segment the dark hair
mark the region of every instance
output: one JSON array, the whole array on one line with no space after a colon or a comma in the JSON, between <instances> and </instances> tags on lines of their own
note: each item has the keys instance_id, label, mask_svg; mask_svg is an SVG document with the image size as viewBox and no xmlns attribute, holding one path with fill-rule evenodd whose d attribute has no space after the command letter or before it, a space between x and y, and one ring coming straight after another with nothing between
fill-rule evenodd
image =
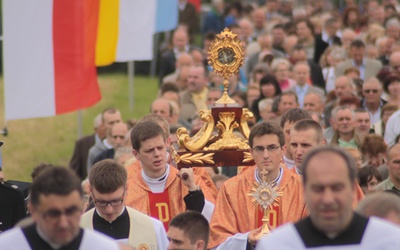
<instances>
[{"instance_id":1,"label":"dark hair","mask_svg":"<svg viewBox=\"0 0 400 250\"><path fill-rule=\"evenodd\" d=\"M272 30L277 29L281 29L286 32L285 29L284 25L282 24L277 24L273 26Z\"/></svg>"},{"instance_id":2,"label":"dark hair","mask_svg":"<svg viewBox=\"0 0 400 250\"><path fill-rule=\"evenodd\" d=\"M285 144L284 135L282 129L277 125L273 123L269 122L262 122L258 123L252 127L249 136L249 145L251 149L253 146L253 141L255 137L259 137L265 135L276 135L278 138L280 146L282 146Z\"/></svg>"},{"instance_id":3,"label":"dark hair","mask_svg":"<svg viewBox=\"0 0 400 250\"><path fill-rule=\"evenodd\" d=\"M383 106L381 110L381 118L383 114L383 113L387 111L391 111L394 112L398 110L399 108L396 104L388 103L384 105Z\"/></svg>"},{"instance_id":4,"label":"dark hair","mask_svg":"<svg viewBox=\"0 0 400 250\"><path fill-rule=\"evenodd\" d=\"M394 143L398 144L400 140L400 134L398 134L395 138Z\"/></svg>"},{"instance_id":5,"label":"dark hair","mask_svg":"<svg viewBox=\"0 0 400 250\"><path fill-rule=\"evenodd\" d=\"M46 169L41 172L35 179L32 184L30 192L30 200L31 204L35 206L39 204L40 200L40 195L48 195L53 194L61 196L66 196L70 194L75 191L78 191L81 198L83 196L83 192L81 186L81 182L78 176L71 170L67 168L63 167L58 167L54 166Z\"/></svg>"},{"instance_id":6,"label":"dark hair","mask_svg":"<svg viewBox=\"0 0 400 250\"><path fill-rule=\"evenodd\" d=\"M387 145L381 135L373 134L369 134L364 137L364 138L363 142L360 147L361 152L364 157L366 154L370 154L374 156L380 153L385 153L387 149Z\"/></svg>"},{"instance_id":7,"label":"dark hair","mask_svg":"<svg viewBox=\"0 0 400 250\"><path fill-rule=\"evenodd\" d=\"M306 111L299 108L293 108L289 110L282 115L280 125L283 130L283 128L285 123L287 122L291 123L295 123L301 120L306 119L312 119L311 115Z\"/></svg>"},{"instance_id":8,"label":"dark hair","mask_svg":"<svg viewBox=\"0 0 400 250\"><path fill-rule=\"evenodd\" d=\"M207 220L201 213L191 210L193 211L189 211L183 212L177 215L170 221L169 226L170 228L173 227L177 228L184 232L184 235L190 239L190 243L193 244L199 240L203 240L205 244L205 249L207 248L210 231L209 224Z\"/></svg>"},{"instance_id":9,"label":"dark hair","mask_svg":"<svg viewBox=\"0 0 400 250\"><path fill-rule=\"evenodd\" d=\"M371 166L368 165L360 169L357 173L357 179L359 186L364 187L368 186L368 182L370 182L374 176L376 178L378 182L381 182L382 180L382 176L378 170L375 167Z\"/></svg>"},{"instance_id":10,"label":"dark hair","mask_svg":"<svg viewBox=\"0 0 400 250\"><path fill-rule=\"evenodd\" d=\"M365 48L365 43L362 41L358 39L357 39L353 41L352 41L350 45L350 48L354 47L357 48Z\"/></svg>"},{"instance_id":11,"label":"dark hair","mask_svg":"<svg viewBox=\"0 0 400 250\"><path fill-rule=\"evenodd\" d=\"M151 113L151 114L144 115L138 122L138 123L145 122L153 122L161 126L161 128L163 128L165 135L166 138L168 138L170 134L169 132L170 130L170 126L168 122L162 117L156 114Z\"/></svg>"},{"instance_id":12,"label":"dark hair","mask_svg":"<svg viewBox=\"0 0 400 250\"><path fill-rule=\"evenodd\" d=\"M351 12L356 12L359 17L359 12L358 8L354 7L349 7L347 8L343 11L342 18L342 22L344 27L348 27L349 26L348 22L348 18Z\"/></svg>"},{"instance_id":13,"label":"dark hair","mask_svg":"<svg viewBox=\"0 0 400 250\"><path fill-rule=\"evenodd\" d=\"M275 96L280 95L282 92L281 88L278 81L274 75L270 74L265 74L260 80L260 89L264 85L271 84L274 86L275 90ZM262 92L263 91L260 91L261 93L262 98L261 99L265 98L265 97Z\"/></svg>"},{"instance_id":14,"label":"dark hair","mask_svg":"<svg viewBox=\"0 0 400 250\"><path fill-rule=\"evenodd\" d=\"M323 139L323 131L321 125L317 122L311 119L303 119L298 121L293 125L292 129L295 131L300 131L313 130L315 133L315 139L318 143L319 144Z\"/></svg>"},{"instance_id":15,"label":"dark hair","mask_svg":"<svg viewBox=\"0 0 400 250\"><path fill-rule=\"evenodd\" d=\"M36 179L36 178L41 172L46 170L47 169L54 167L56 166L53 166L55 165L42 163L40 164L34 168L31 174L32 180L32 181Z\"/></svg>"},{"instance_id":16,"label":"dark hair","mask_svg":"<svg viewBox=\"0 0 400 250\"><path fill-rule=\"evenodd\" d=\"M179 94L179 88L177 84L172 82L165 82L167 83L163 83L160 87L160 92L161 96L165 93L170 91L175 93Z\"/></svg>"},{"instance_id":17,"label":"dark hair","mask_svg":"<svg viewBox=\"0 0 400 250\"><path fill-rule=\"evenodd\" d=\"M215 32L209 31L211 32L207 32L204 37L205 41L206 40L214 41L216 36Z\"/></svg>"},{"instance_id":18,"label":"dark hair","mask_svg":"<svg viewBox=\"0 0 400 250\"><path fill-rule=\"evenodd\" d=\"M238 90L239 91L235 91L232 95L231 93L231 98L233 98L235 96L239 97L240 99L244 101L245 105L243 108L249 107L248 106L247 100L247 96L246 92L245 92Z\"/></svg>"},{"instance_id":19,"label":"dark hair","mask_svg":"<svg viewBox=\"0 0 400 250\"><path fill-rule=\"evenodd\" d=\"M360 101L356 96L352 95L347 95L343 97L342 97L339 102L339 106L344 106L355 105L357 109L358 108L360 107Z\"/></svg>"},{"instance_id":20,"label":"dark hair","mask_svg":"<svg viewBox=\"0 0 400 250\"><path fill-rule=\"evenodd\" d=\"M307 165L308 167L310 161L315 157L320 154L327 153L332 153L340 157L345 161L349 174L349 178L352 183L355 181L356 177L355 168L356 170L356 163L354 157L352 156L347 152L345 150L338 147L332 146L328 146L324 147L318 147L313 149L306 155L301 164L300 169L303 169L303 176L302 174L303 181L303 185L305 185L307 181Z\"/></svg>"},{"instance_id":21,"label":"dark hair","mask_svg":"<svg viewBox=\"0 0 400 250\"><path fill-rule=\"evenodd\" d=\"M311 32L311 33L313 36L315 32L314 31L314 26L309 19L302 18L295 21L295 26L297 29L297 25L304 22L308 28Z\"/></svg>"},{"instance_id":22,"label":"dark hair","mask_svg":"<svg viewBox=\"0 0 400 250\"><path fill-rule=\"evenodd\" d=\"M126 188L127 178L127 172L125 168L121 165L115 161L110 159L106 159L96 163L91 169L88 177L91 187L95 189L102 194L115 192L118 188L122 187Z\"/></svg>"},{"instance_id":23,"label":"dark hair","mask_svg":"<svg viewBox=\"0 0 400 250\"><path fill-rule=\"evenodd\" d=\"M146 140L149 139L154 138L160 135L161 135L165 142L166 138L164 131L157 123L149 121L144 121L142 122L138 122L133 128L131 132L131 138L132 148L137 151L139 151L141 147L141 143ZM169 127L168 130L169 132Z\"/></svg>"},{"instance_id":24,"label":"dark hair","mask_svg":"<svg viewBox=\"0 0 400 250\"><path fill-rule=\"evenodd\" d=\"M398 82L400 82L400 77L399 77L395 75L392 74L384 78L383 84L383 88L385 92L389 93L388 86L397 81Z\"/></svg>"}]
</instances>

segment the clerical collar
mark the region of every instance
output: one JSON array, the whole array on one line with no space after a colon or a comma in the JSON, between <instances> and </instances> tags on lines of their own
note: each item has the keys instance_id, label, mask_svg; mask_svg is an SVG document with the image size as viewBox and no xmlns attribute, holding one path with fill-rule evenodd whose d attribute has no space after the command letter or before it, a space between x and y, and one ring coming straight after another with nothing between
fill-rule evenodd
<instances>
[{"instance_id":1,"label":"clerical collar","mask_svg":"<svg viewBox=\"0 0 400 250\"><path fill-rule=\"evenodd\" d=\"M142 177L144 181L148 186L153 193L158 193L163 192L167 182L168 176L170 171L170 167L167 163L165 173L160 177L156 178L152 178L147 176L142 169Z\"/></svg>"},{"instance_id":2,"label":"clerical collar","mask_svg":"<svg viewBox=\"0 0 400 250\"><path fill-rule=\"evenodd\" d=\"M297 174L302 175L302 173L300 169L296 166L295 165L295 170Z\"/></svg>"},{"instance_id":3,"label":"clerical collar","mask_svg":"<svg viewBox=\"0 0 400 250\"><path fill-rule=\"evenodd\" d=\"M283 170L281 166L280 169L280 170L278 175L276 179L275 177L275 180L271 181L268 182L272 184L276 184L278 187L279 185L283 175ZM257 182L260 183L262 182L262 179L259 177L259 173L257 168L255 171L255 177Z\"/></svg>"},{"instance_id":4,"label":"clerical collar","mask_svg":"<svg viewBox=\"0 0 400 250\"><path fill-rule=\"evenodd\" d=\"M97 208L95 208L96 210L96 212L99 216L100 217L104 220L110 223L110 224L114 221L109 221L102 216L100 212L99 212ZM121 212L116 219L123 214L126 209L125 205L124 207L121 211Z\"/></svg>"},{"instance_id":5,"label":"clerical collar","mask_svg":"<svg viewBox=\"0 0 400 250\"><path fill-rule=\"evenodd\" d=\"M37 224L36 225L36 230L39 236L48 244L54 249L58 249L62 247L62 245L60 244L56 244L51 242L46 235L42 232Z\"/></svg>"},{"instance_id":6,"label":"clerical collar","mask_svg":"<svg viewBox=\"0 0 400 250\"><path fill-rule=\"evenodd\" d=\"M294 224L296 230L303 242L307 249L310 248L320 248L325 246L329 246L333 248L332 246L348 246L350 250L350 245L356 245L360 244L362 240L369 221L369 219L360 215L353 213L353 217L351 221L345 230L337 234L334 238L330 237L323 232L316 228L309 217L299 221Z\"/></svg>"},{"instance_id":7,"label":"clerical collar","mask_svg":"<svg viewBox=\"0 0 400 250\"><path fill-rule=\"evenodd\" d=\"M283 160L287 168L290 169L294 167L295 167L295 161L288 158L284 155L283 158Z\"/></svg>"}]
</instances>

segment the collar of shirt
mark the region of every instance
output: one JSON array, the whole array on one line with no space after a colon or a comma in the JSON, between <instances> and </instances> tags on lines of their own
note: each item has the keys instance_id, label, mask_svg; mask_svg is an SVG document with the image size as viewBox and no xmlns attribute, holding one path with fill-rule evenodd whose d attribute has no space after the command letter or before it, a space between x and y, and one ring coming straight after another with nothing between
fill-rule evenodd
<instances>
[{"instance_id":1,"label":"collar of shirt","mask_svg":"<svg viewBox=\"0 0 400 250\"><path fill-rule=\"evenodd\" d=\"M109 143L107 139L103 140L104 145L109 149L113 148L113 146Z\"/></svg>"},{"instance_id":2,"label":"collar of shirt","mask_svg":"<svg viewBox=\"0 0 400 250\"><path fill-rule=\"evenodd\" d=\"M175 55L176 59L178 59L182 53L188 53L189 51L189 45L186 45L184 49L184 51L180 51L175 47L174 46L173 51Z\"/></svg>"},{"instance_id":3,"label":"collar of shirt","mask_svg":"<svg viewBox=\"0 0 400 250\"><path fill-rule=\"evenodd\" d=\"M295 89L296 87L296 92L299 93L306 93L308 90L308 85L307 83L303 86L299 86L301 85L296 84Z\"/></svg>"},{"instance_id":4,"label":"collar of shirt","mask_svg":"<svg viewBox=\"0 0 400 250\"><path fill-rule=\"evenodd\" d=\"M281 166L280 169L278 176L274 179L276 180L270 181L269 182L269 183L274 184L278 186L279 186L281 180L283 175L283 169ZM255 177L257 182L260 183L262 182L262 179L260 178L258 173L259 173L257 168L256 167L255 173Z\"/></svg>"},{"instance_id":5,"label":"collar of shirt","mask_svg":"<svg viewBox=\"0 0 400 250\"><path fill-rule=\"evenodd\" d=\"M362 65L356 65L354 61L355 60L352 60L352 64L353 66L358 68L361 67L365 67L366 61L364 57L361 64Z\"/></svg>"},{"instance_id":6,"label":"collar of shirt","mask_svg":"<svg viewBox=\"0 0 400 250\"><path fill-rule=\"evenodd\" d=\"M325 40L325 42L330 44L331 39L327 33L326 34L325 30L322 30L321 37L324 42Z\"/></svg>"},{"instance_id":7,"label":"collar of shirt","mask_svg":"<svg viewBox=\"0 0 400 250\"><path fill-rule=\"evenodd\" d=\"M348 142L344 141L339 138L338 141L338 143L339 147L346 148L358 148L357 144L355 143L354 139L352 139Z\"/></svg>"},{"instance_id":8,"label":"collar of shirt","mask_svg":"<svg viewBox=\"0 0 400 250\"><path fill-rule=\"evenodd\" d=\"M36 230L39 236L54 249L58 249L62 247L62 245L58 244L52 243L48 238L40 229L38 225L36 225Z\"/></svg>"},{"instance_id":9,"label":"collar of shirt","mask_svg":"<svg viewBox=\"0 0 400 250\"><path fill-rule=\"evenodd\" d=\"M96 213L104 220L110 223L110 224L114 221L109 221L104 218L98 210L99 209L95 208L96 209ZM121 212L116 219L123 214L126 209L125 205L124 207L121 211Z\"/></svg>"}]
</instances>

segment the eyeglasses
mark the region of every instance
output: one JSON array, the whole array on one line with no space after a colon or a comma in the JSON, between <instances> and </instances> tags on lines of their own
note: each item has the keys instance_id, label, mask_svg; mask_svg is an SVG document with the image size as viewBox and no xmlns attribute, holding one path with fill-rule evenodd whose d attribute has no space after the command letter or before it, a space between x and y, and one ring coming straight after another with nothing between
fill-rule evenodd
<instances>
[{"instance_id":1,"label":"eyeglasses","mask_svg":"<svg viewBox=\"0 0 400 250\"><path fill-rule=\"evenodd\" d=\"M80 207L75 206L71 206L73 207L68 208L63 211L55 209L51 209L41 214L44 219L54 220L58 220L62 215L64 215L69 218L76 216L81 214L82 211Z\"/></svg>"},{"instance_id":2,"label":"eyeglasses","mask_svg":"<svg viewBox=\"0 0 400 250\"><path fill-rule=\"evenodd\" d=\"M112 207L121 205L123 202L124 200L125 190L121 198L119 199L114 200L110 201L106 201L98 200L96 199L93 192L92 193L94 203L99 207L106 207L110 204Z\"/></svg>"},{"instance_id":3,"label":"eyeglasses","mask_svg":"<svg viewBox=\"0 0 400 250\"><path fill-rule=\"evenodd\" d=\"M371 89L367 89L363 90L363 91L368 94L372 92L373 93L375 94L379 92L378 91L377 89L369 90Z\"/></svg>"},{"instance_id":4,"label":"eyeglasses","mask_svg":"<svg viewBox=\"0 0 400 250\"><path fill-rule=\"evenodd\" d=\"M261 146L255 146L253 149L254 152L257 153L262 153L266 150L270 153L277 151L277 150L282 147L275 145L268 145L267 147Z\"/></svg>"}]
</instances>

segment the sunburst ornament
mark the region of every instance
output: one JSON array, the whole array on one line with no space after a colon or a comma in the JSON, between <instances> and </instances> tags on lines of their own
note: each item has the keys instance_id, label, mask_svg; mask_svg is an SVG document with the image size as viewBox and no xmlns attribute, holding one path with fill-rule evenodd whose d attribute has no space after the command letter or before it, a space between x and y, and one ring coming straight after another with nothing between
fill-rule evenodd
<instances>
[{"instance_id":1,"label":"sunburst ornament","mask_svg":"<svg viewBox=\"0 0 400 250\"><path fill-rule=\"evenodd\" d=\"M250 191L249 196L252 197L252 202L254 205L258 205L262 208L264 209L268 209L272 206L278 206L280 197L282 193L279 189L276 184L272 184L268 182L262 182L260 184L256 182L253 185Z\"/></svg>"},{"instance_id":2,"label":"sunburst ornament","mask_svg":"<svg viewBox=\"0 0 400 250\"><path fill-rule=\"evenodd\" d=\"M254 206L260 207L263 211L263 216L262 221L263 223L261 231L255 238L260 238L264 235L269 233L269 225L268 210L273 206L279 206L279 200L283 193L278 187L276 183L272 183L268 182L267 177L268 171L263 169L260 173L262 174L262 179L261 183L254 182L252 187L248 195L248 196L252 198L252 202Z\"/></svg>"}]
</instances>

